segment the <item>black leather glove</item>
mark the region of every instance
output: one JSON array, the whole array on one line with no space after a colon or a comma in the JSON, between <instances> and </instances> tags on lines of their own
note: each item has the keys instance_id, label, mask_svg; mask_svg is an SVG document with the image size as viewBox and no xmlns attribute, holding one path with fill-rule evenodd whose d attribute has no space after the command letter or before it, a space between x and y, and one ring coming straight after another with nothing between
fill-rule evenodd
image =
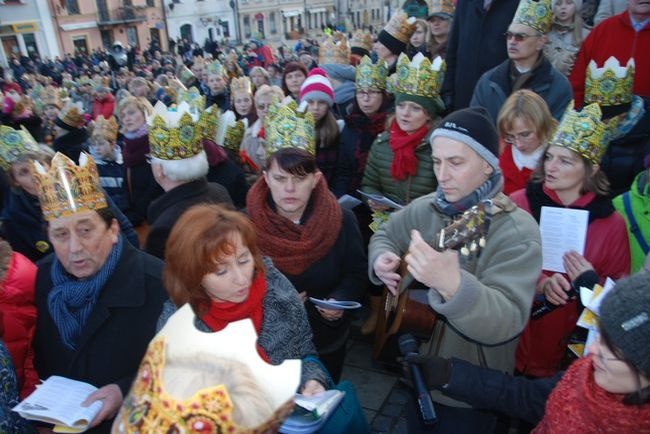
<instances>
[{"instance_id":1,"label":"black leather glove","mask_svg":"<svg viewBox=\"0 0 650 434\"><path fill-rule=\"evenodd\" d=\"M410 354L404 359L408 363L413 363L419 366L422 372L427 387L432 389L441 387L447 384L451 378L452 368L451 360L436 356L424 356L416 354Z\"/></svg>"}]
</instances>

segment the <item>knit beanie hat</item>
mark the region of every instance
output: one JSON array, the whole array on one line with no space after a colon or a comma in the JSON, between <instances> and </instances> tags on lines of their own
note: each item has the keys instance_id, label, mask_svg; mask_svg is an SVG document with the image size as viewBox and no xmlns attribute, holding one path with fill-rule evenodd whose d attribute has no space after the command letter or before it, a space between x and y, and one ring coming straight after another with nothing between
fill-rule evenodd
<instances>
[{"instance_id":1,"label":"knit beanie hat","mask_svg":"<svg viewBox=\"0 0 650 434\"><path fill-rule=\"evenodd\" d=\"M605 297L601 304L599 320L601 329L607 334L612 344L620 349L625 359L632 363L639 370L647 376L650 371L650 272L644 271L620 280L615 286Z\"/></svg>"},{"instance_id":2,"label":"knit beanie hat","mask_svg":"<svg viewBox=\"0 0 650 434\"><path fill-rule=\"evenodd\" d=\"M498 150L498 135L496 130L487 111L482 107L472 107L453 112L443 119L438 127L433 132L431 136L430 142L433 143L433 139L438 136L445 137L462 142L472 149L492 167L495 171L499 171Z\"/></svg>"},{"instance_id":3,"label":"knit beanie hat","mask_svg":"<svg viewBox=\"0 0 650 434\"><path fill-rule=\"evenodd\" d=\"M306 79L301 86L299 98L301 102L309 100L322 100L327 102L330 107L332 107L334 100L334 93L332 85L325 71L320 68L314 68L309 73Z\"/></svg>"},{"instance_id":4,"label":"knit beanie hat","mask_svg":"<svg viewBox=\"0 0 650 434\"><path fill-rule=\"evenodd\" d=\"M415 103L419 105L433 118L435 118L437 114L442 112L444 109L444 104L439 96L427 97L419 95L415 95L399 92L394 92L395 100L396 105L404 101L410 101Z\"/></svg>"}]
</instances>

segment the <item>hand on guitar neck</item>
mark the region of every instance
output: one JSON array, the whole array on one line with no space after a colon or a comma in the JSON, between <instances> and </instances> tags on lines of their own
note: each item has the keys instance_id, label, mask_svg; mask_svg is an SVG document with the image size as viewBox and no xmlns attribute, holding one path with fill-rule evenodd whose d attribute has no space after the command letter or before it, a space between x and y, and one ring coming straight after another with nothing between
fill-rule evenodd
<instances>
[{"instance_id":1,"label":"hand on guitar neck","mask_svg":"<svg viewBox=\"0 0 650 434\"><path fill-rule=\"evenodd\" d=\"M411 235L411 240L408 252L405 258L407 269L415 279L429 288L435 288L445 300L451 299L458 290L460 285L460 269L458 257L458 252L454 250L444 250L441 252L437 251L433 248L425 241L417 230L412 230Z\"/></svg>"},{"instance_id":2,"label":"hand on guitar neck","mask_svg":"<svg viewBox=\"0 0 650 434\"><path fill-rule=\"evenodd\" d=\"M389 291L396 297L398 294L398 285L401 278L399 273L396 272L401 262L400 257L392 252L388 251L379 255L373 264L373 268L376 275L384 284Z\"/></svg>"}]
</instances>

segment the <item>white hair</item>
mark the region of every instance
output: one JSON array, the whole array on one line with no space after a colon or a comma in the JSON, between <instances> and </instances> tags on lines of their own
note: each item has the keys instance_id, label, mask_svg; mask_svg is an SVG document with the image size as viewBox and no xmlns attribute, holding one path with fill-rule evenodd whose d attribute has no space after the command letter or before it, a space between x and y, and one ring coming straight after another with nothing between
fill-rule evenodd
<instances>
[{"instance_id":1,"label":"white hair","mask_svg":"<svg viewBox=\"0 0 650 434\"><path fill-rule=\"evenodd\" d=\"M199 154L186 159L170 160L165 160L152 156L151 164L157 164L161 166L165 176L171 180L177 182L187 182L196 180L207 175L209 168L206 152L202 150Z\"/></svg>"}]
</instances>

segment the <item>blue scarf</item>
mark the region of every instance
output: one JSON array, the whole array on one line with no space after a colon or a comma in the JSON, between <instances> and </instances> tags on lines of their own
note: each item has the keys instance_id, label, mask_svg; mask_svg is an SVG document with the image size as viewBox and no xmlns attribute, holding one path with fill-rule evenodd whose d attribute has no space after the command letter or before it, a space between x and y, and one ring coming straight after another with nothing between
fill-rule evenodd
<instances>
[{"instance_id":1,"label":"blue scarf","mask_svg":"<svg viewBox=\"0 0 650 434\"><path fill-rule=\"evenodd\" d=\"M85 280L77 280L67 272L55 256L51 269L51 275L53 287L48 296L48 310L57 327L63 343L67 347L75 351L77 342L89 316L95 305L99 292L116 268L122 251L123 243L122 237L119 236L118 241L113 247L105 262L95 275Z\"/></svg>"},{"instance_id":2,"label":"blue scarf","mask_svg":"<svg viewBox=\"0 0 650 434\"><path fill-rule=\"evenodd\" d=\"M464 212L473 206L484 200L491 198L503 190L503 181L501 172L497 169L480 187L465 197L454 203L448 202L445 198L440 186L438 186L437 193L434 201L434 205L437 210L443 214L448 216L453 217Z\"/></svg>"}]
</instances>

